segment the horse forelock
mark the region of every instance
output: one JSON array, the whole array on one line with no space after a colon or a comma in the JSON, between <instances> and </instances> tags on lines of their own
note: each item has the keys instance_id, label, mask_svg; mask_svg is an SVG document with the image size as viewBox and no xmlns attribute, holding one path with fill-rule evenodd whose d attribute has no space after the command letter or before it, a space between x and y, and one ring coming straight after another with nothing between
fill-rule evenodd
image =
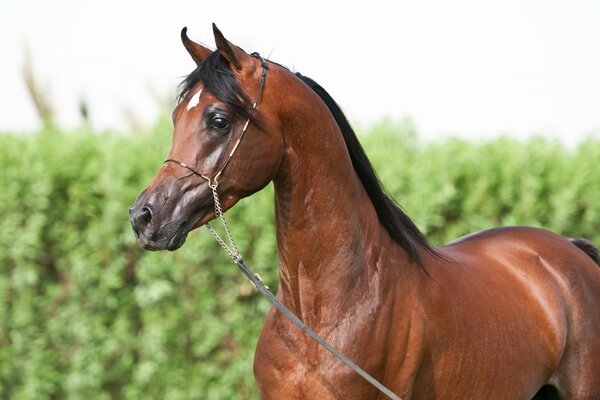
<instances>
[{"instance_id":1,"label":"horse forelock","mask_svg":"<svg viewBox=\"0 0 600 400\"><path fill-rule=\"evenodd\" d=\"M215 51L193 71L188 75L184 79L179 86L178 102L182 100L199 84L202 84L204 90L210 93L222 102L235 113L244 118L250 117L252 102L237 80L227 60L217 51Z\"/></svg>"}]
</instances>

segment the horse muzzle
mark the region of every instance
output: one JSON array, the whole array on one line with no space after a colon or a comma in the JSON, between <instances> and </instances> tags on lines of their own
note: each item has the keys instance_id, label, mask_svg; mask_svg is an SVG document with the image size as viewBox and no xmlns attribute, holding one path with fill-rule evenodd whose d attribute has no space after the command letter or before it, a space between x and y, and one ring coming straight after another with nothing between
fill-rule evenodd
<instances>
[{"instance_id":1,"label":"horse muzzle","mask_svg":"<svg viewBox=\"0 0 600 400\"><path fill-rule=\"evenodd\" d=\"M181 247L185 242L189 232L211 219L214 212L211 193L207 185L192 181L173 180L150 186L140 194L129 210L130 223L141 248L148 250L175 250Z\"/></svg>"},{"instance_id":2,"label":"horse muzzle","mask_svg":"<svg viewBox=\"0 0 600 400\"><path fill-rule=\"evenodd\" d=\"M187 220L178 220L165 222L155 207L148 203L140 203L138 199L129 210L130 222L135 235L141 248L148 250L176 250L184 244L189 230L189 224Z\"/></svg>"}]
</instances>

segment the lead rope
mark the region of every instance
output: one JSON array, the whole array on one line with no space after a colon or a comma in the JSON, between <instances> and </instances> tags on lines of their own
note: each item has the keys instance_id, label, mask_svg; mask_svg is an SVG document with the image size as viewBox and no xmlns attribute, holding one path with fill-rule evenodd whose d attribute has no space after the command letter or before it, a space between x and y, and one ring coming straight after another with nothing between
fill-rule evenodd
<instances>
[{"instance_id":1,"label":"lead rope","mask_svg":"<svg viewBox=\"0 0 600 400\"><path fill-rule=\"evenodd\" d=\"M233 260L238 267L257 289L277 308L299 328L306 333L332 354L392 400L402 400L402 399L345 356L339 352L328 343L287 308L283 305L263 282L258 274L253 272L245 263L242 258L237 247L223 213L217 190L218 182L209 185L212 191L214 201L215 215L221 222L227 237L229 244L227 244L210 224L206 223L207 228L218 243Z\"/></svg>"}]
</instances>

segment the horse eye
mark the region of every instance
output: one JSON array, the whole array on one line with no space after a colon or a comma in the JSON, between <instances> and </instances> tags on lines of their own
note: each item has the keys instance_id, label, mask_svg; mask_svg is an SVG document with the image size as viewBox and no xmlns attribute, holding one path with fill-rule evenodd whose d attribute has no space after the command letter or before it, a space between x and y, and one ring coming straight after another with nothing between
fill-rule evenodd
<instances>
[{"instance_id":1,"label":"horse eye","mask_svg":"<svg viewBox=\"0 0 600 400\"><path fill-rule=\"evenodd\" d=\"M211 123L211 127L217 130L221 131L225 131L229 129L230 125L230 123L228 119L222 116L216 116L212 118Z\"/></svg>"}]
</instances>

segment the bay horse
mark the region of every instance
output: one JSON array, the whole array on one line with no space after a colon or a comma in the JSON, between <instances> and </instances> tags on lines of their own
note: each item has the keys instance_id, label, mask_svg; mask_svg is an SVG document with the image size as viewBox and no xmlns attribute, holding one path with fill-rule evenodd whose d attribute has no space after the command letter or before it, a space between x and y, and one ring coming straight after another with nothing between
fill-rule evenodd
<instances>
[{"instance_id":1,"label":"bay horse","mask_svg":"<svg viewBox=\"0 0 600 400\"><path fill-rule=\"evenodd\" d=\"M182 83L180 100L173 113L174 135L168 159L130 209L130 220L141 247L151 250L174 250L183 245L189 232L215 218L211 187L217 188L224 211L273 181L275 190L276 234L280 265L277 298L332 345L403 399L600 399L600 252L589 242L530 227L501 227L472 234L440 247L433 247L399 206L386 193L344 115L329 94L315 82L271 61L263 67L260 60L234 45L213 25L216 47L214 51L189 39L184 27L181 40L198 67ZM384 395L328 353L275 309L270 309L257 345L253 367L260 399L384 399Z\"/></svg>"}]
</instances>

